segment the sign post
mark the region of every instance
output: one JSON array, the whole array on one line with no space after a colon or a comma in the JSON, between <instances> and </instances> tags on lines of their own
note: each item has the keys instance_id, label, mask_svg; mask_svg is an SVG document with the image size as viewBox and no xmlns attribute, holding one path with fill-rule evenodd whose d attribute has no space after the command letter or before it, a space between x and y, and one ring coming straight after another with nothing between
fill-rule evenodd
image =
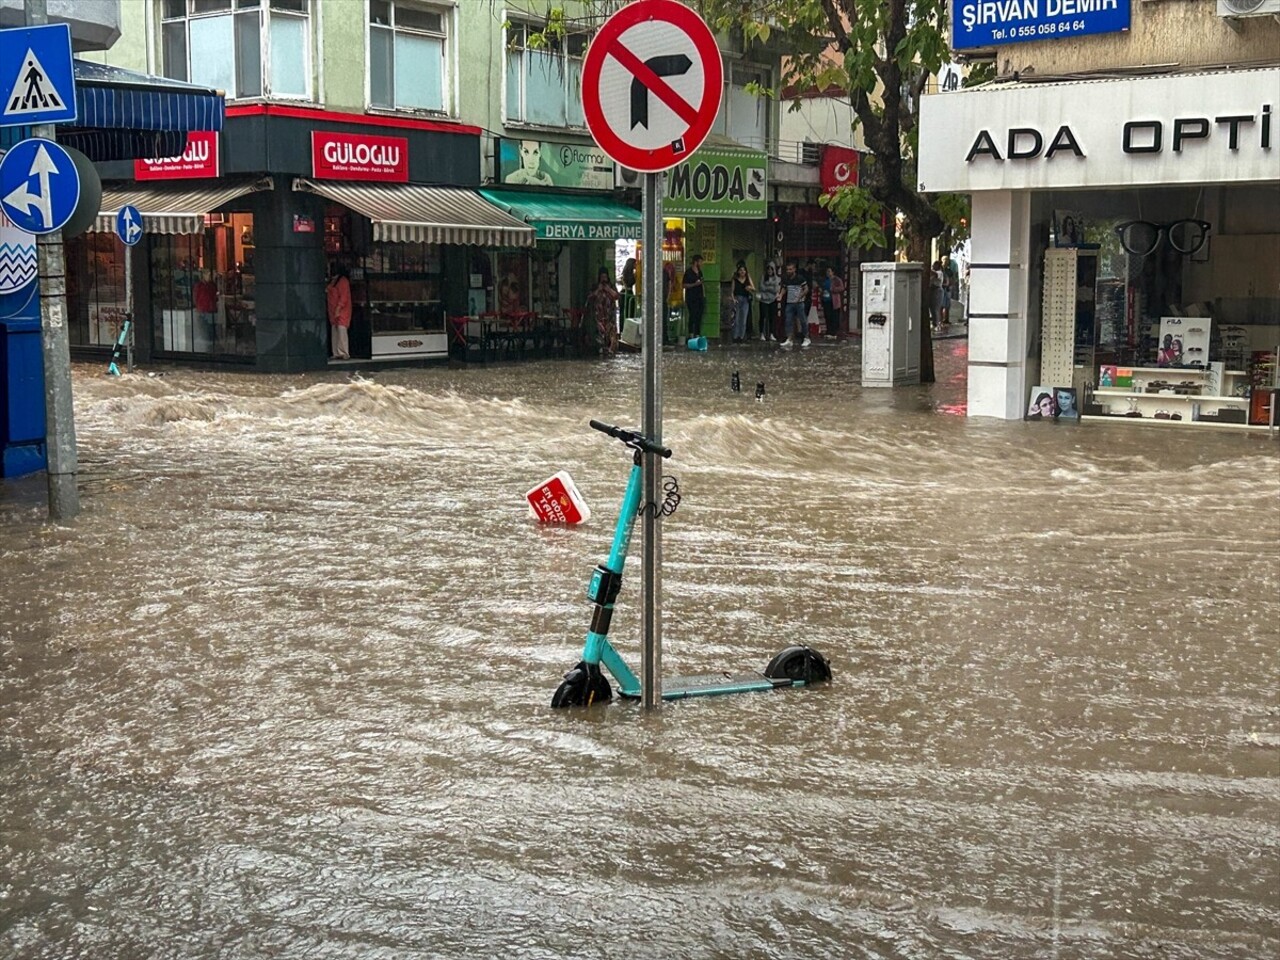
<instances>
[{"instance_id":1,"label":"sign post","mask_svg":"<svg viewBox=\"0 0 1280 960\"><path fill-rule=\"evenodd\" d=\"M714 124L720 105L723 77L719 50L710 28L693 10L673 0L637 0L606 20L584 57L582 84L584 117L597 144L618 164L645 173L642 191L642 231L644 291L642 349L642 433L657 445L662 443L662 264L661 260L663 173L686 158L701 144ZM662 458L656 453L642 453L642 613L641 692L643 707L653 710L661 701L661 548Z\"/></svg>"},{"instance_id":2,"label":"sign post","mask_svg":"<svg viewBox=\"0 0 1280 960\"><path fill-rule=\"evenodd\" d=\"M65 259L60 230L64 218L54 227L37 231L37 245L45 393L48 508L52 521L71 520L81 511L77 483L78 466L71 385L66 299ZM50 143L54 140L54 123L74 121L77 115L69 25L48 25L47 0L25 0L25 21L30 29L0 30L0 63L15 70L0 77L0 91L6 98L0 108L0 126L35 124L32 135ZM76 202L79 198L79 177L68 157L69 174L58 168L58 159L46 146L43 157L31 156L44 170L34 169L34 178L0 193L0 202L11 219L15 211L27 215L29 223L51 224L58 216L74 175Z\"/></svg>"}]
</instances>

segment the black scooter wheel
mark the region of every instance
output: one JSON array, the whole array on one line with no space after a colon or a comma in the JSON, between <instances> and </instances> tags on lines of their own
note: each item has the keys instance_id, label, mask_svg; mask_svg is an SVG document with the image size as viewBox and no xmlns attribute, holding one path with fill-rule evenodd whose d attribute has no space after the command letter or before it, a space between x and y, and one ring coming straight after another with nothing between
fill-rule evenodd
<instances>
[{"instance_id":1,"label":"black scooter wheel","mask_svg":"<svg viewBox=\"0 0 1280 960\"><path fill-rule=\"evenodd\" d=\"M787 679L811 684L831 681L830 662L818 652L806 646L791 646L778 653L765 668L764 675L771 679Z\"/></svg>"},{"instance_id":2,"label":"black scooter wheel","mask_svg":"<svg viewBox=\"0 0 1280 960\"><path fill-rule=\"evenodd\" d=\"M598 703L605 703L612 699L612 691L609 683L598 665L589 665L582 661L575 668L564 675L564 679L555 692L551 702L552 708L588 707Z\"/></svg>"}]
</instances>

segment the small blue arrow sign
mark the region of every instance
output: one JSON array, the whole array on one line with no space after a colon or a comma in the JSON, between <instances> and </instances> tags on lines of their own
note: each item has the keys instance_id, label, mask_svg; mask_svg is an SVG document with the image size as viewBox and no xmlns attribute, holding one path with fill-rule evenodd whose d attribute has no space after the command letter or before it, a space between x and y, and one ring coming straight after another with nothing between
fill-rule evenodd
<instances>
[{"instance_id":1,"label":"small blue arrow sign","mask_svg":"<svg viewBox=\"0 0 1280 960\"><path fill-rule=\"evenodd\" d=\"M14 225L30 233L47 234L61 229L75 212L80 196L80 179L74 163L68 153L55 142L41 138L32 138L19 142L0 159L0 206Z\"/></svg>"},{"instance_id":2,"label":"small blue arrow sign","mask_svg":"<svg viewBox=\"0 0 1280 960\"><path fill-rule=\"evenodd\" d=\"M128 246L132 246L138 243L143 233L142 216L137 207L130 205L124 205L118 212L116 218L116 232L120 239Z\"/></svg>"},{"instance_id":3,"label":"small blue arrow sign","mask_svg":"<svg viewBox=\"0 0 1280 960\"><path fill-rule=\"evenodd\" d=\"M66 122L75 121L77 115L70 29L69 24L48 24L34 27L0 30L0 98L0 126Z\"/></svg>"}]
</instances>

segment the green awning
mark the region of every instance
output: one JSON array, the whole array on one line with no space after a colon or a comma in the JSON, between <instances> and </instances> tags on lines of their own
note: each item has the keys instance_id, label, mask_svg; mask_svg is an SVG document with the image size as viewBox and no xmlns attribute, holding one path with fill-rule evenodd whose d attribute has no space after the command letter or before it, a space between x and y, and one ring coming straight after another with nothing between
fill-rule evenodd
<instances>
[{"instance_id":1,"label":"green awning","mask_svg":"<svg viewBox=\"0 0 1280 960\"><path fill-rule=\"evenodd\" d=\"M532 226L538 239L577 240L638 240L641 236L641 212L604 197L546 192L527 192L484 188L479 194L504 212Z\"/></svg>"}]
</instances>

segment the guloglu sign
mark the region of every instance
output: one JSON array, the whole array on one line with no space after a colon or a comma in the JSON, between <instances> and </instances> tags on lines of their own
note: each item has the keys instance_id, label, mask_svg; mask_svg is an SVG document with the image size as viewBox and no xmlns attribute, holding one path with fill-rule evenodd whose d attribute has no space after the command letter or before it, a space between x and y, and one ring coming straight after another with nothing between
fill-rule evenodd
<instances>
[{"instance_id":1,"label":"guloglu sign","mask_svg":"<svg viewBox=\"0 0 1280 960\"><path fill-rule=\"evenodd\" d=\"M217 178L220 174L218 133L210 131L194 131L187 133L187 146L181 156L165 158L139 159L134 161L135 179L139 181L202 178Z\"/></svg>"},{"instance_id":2,"label":"guloglu sign","mask_svg":"<svg viewBox=\"0 0 1280 960\"><path fill-rule=\"evenodd\" d=\"M330 179L394 182L408 182L408 139L397 137L312 131L313 176L317 179Z\"/></svg>"},{"instance_id":3,"label":"guloglu sign","mask_svg":"<svg viewBox=\"0 0 1280 960\"><path fill-rule=\"evenodd\" d=\"M1129 30L1131 21L1130 0L953 0L952 49L959 50L986 47L1001 44L1072 38L1086 35Z\"/></svg>"}]
</instances>

